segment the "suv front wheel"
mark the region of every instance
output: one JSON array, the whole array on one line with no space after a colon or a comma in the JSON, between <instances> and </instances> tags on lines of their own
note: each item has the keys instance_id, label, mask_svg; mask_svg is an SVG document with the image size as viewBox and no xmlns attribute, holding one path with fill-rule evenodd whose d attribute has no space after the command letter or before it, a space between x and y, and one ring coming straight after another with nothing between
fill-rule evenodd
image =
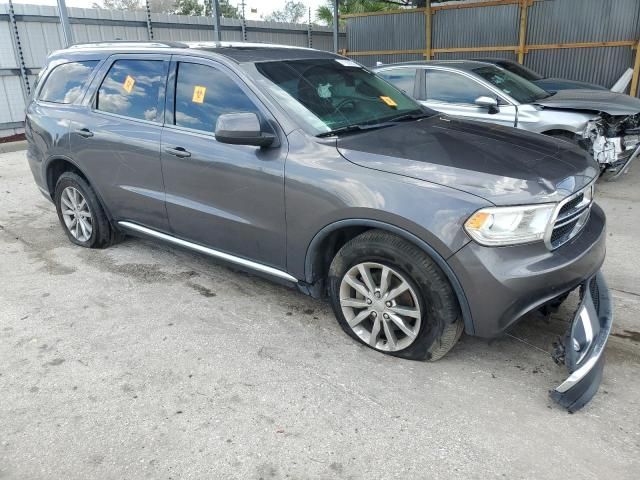
<instances>
[{"instance_id":1,"label":"suv front wheel","mask_svg":"<svg viewBox=\"0 0 640 480\"><path fill-rule=\"evenodd\" d=\"M427 254L413 245L394 235L380 230L370 230L349 241L339 250L332 262L329 273L329 292L334 313L345 332L360 342L378 351L408 359L434 361L443 357L455 344L462 334L463 326L456 297L445 275Z\"/></svg>"}]
</instances>

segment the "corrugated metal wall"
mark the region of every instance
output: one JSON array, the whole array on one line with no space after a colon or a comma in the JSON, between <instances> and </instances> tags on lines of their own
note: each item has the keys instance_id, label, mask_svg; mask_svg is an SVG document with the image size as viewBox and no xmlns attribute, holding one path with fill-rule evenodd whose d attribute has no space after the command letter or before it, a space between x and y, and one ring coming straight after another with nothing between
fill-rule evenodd
<instances>
[{"instance_id":1,"label":"corrugated metal wall","mask_svg":"<svg viewBox=\"0 0 640 480\"><path fill-rule=\"evenodd\" d=\"M15 4L14 9L26 67L36 75L49 53L63 47L63 37L56 7L35 5ZM105 41L118 39L129 40L148 40L146 13L77 8L69 8L68 13L75 42ZM22 132L19 124L24 120L24 97L10 27L8 4L0 4L0 137ZM195 41L209 41L214 40L213 19L208 17L181 16L151 13L154 40ZM254 42L273 43L306 47L308 43L308 25L255 21L246 21L247 41ZM311 38L313 48L329 51L333 50L333 33L330 27L313 26ZM222 36L223 41L242 41L241 20L221 18ZM341 33L339 47L346 48L346 35ZM35 76L29 75L30 85L34 86Z\"/></svg>"},{"instance_id":2,"label":"corrugated metal wall","mask_svg":"<svg viewBox=\"0 0 640 480\"><path fill-rule=\"evenodd\" d=\"M535 0L528 10L526 45L541 45L584 42L634 41L640 40L640 0ZM432 49L471 48L498 46L515 46L519 45L520 6L515 4L434 10L432 17ZM379 62L388 63L425 59L422 52L366 55L358 55L357 52L388 50L423 50L426 45L424 11L397 14L350 17L347 22L348 51L354 59L370 67ZM633 66L635 51L628 46L531 50L525 55L524 64L546 76L554 76L597 83L610 87L629 68ZM515 50L503 51L461 52L437 52L435 59L459 59L483 57L517 58Z\"/></svg>"}]
</instances>

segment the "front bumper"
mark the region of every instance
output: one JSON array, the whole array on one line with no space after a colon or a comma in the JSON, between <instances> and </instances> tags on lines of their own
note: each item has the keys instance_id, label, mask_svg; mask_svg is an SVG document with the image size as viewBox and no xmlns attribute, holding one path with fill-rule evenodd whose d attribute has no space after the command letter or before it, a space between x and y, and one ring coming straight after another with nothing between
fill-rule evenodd
<instances>
[{"instance_id":1,"label":"front bumper","mask_svg":"<svg viewBox=\"0 0 640 480\"><path fill-rule=\"evenodd\" d=\"M604 365L604 349L610 334L613 320L613 311L610 293L602 273L598 273L583 283L580 287L581 300L571 325L564 339L564 362L570 373L569 377L550 393L551 398L567 409L572 413L578 410L591 400L596 393L601 382Z\"/></svg>"}]
</instances>

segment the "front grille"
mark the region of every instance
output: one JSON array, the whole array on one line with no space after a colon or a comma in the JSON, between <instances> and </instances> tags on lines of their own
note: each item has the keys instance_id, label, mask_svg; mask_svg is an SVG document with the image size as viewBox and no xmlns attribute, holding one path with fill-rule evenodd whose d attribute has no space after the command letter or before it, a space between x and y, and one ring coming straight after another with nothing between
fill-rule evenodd
<instances>
[{"instance_id":1,"label":"front grille","mask_svg":"<svg viewBox=\"0 0 640 480\"><path fill-rule=\"evenodd\" d=\"M563 201L559 205L553 226L547 241L547 246L551 249L556 249L576 236L582 229L588 220L592 203L593 193L593 183L584 189L574 194Z\"/></svg>"}]
</instances>

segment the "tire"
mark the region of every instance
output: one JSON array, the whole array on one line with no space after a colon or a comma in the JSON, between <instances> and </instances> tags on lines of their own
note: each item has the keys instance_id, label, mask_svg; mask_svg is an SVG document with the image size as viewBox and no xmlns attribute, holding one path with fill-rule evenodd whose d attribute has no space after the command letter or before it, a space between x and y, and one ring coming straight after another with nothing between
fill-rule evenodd
<instances>
[{"instance_id":1,"label":"tire","mask_svg":"<svg viewBox=\"0 0 640 480\"><path fill-rule=\"evenodd\" d=\"M84 178L73 172L65 172L59 176L55 189L54 201L60 223L71 242L77 245L88 248L105 248L111 245L121 238L120 234L112 227L98 198L94 191ZM78 222L78 216L83 220Z\"/></svg>"},{"instance_id":2,"label":"tire","mask_svg":"<svg viewBox=\"0 0 640 480\"><path fill-rule=\"evenodd\" d=\"M369 347L387 354L407 359L436 361L450 351L460 338L463 328L459 304L448 280L443 272L425 252L395 235L379 230L369 230L346 243L335 256L329 269L328 288L332 307L340 325L348 335ZM373 295L364 295L362 285L367 292L374 291ZM371 334L375 331L380 331L379 337ZM402 316L398 313L406 311L407 315ZM374 325L379 318L379 328ZM367 284L376 287L367 289ZM402 322L397 322L398 316ZM386 282L382 280L384 274ZM385 282L388 286L383 288Z\"/></svg>"}]
</instances>

